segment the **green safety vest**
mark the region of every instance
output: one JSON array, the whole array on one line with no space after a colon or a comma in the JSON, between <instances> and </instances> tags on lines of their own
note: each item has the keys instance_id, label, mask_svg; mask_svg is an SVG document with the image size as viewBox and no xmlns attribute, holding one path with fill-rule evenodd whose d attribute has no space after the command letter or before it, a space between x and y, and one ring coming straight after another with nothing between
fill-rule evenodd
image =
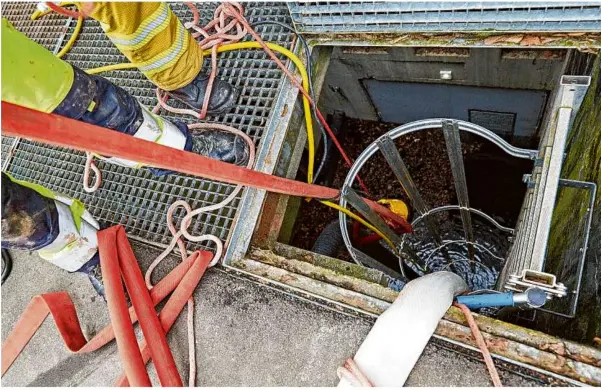
<instances>
[{"instance_id":1,"label":"green safety vest","mask_svg":"<svg viewBox=\"0 0 601 390\"><path fill-rule=\"evenodd\" d=\"M69 92L74 80L74 72L72 66L58 58L46 49L17 30L6 18L2 18L1 36L2 90L1 100L47 113L51 112L62 102Z\"/></svg>"}]
</instances>

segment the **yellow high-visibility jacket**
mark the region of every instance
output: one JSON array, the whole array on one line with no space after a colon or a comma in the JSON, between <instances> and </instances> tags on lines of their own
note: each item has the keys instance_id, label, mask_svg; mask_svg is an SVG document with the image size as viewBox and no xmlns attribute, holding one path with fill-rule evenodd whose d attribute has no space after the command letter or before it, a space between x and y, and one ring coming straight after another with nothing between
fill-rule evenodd
<instances>
[{"instance_id":1,"label":"yellow high-visibility jacket","mask_svg":"<svg viewBox=\"0 0 601 390\"><path fill-rule=\"evenodd\" d=\"M106 34L122 53L144 73L154 84L167 91L177 89L190 83L199 73L203 63L203 55L201 49L196 41L171 10L167 3L151 2L95 2L92 11L87 15L99 21Z\"/></svg>"}]
</instances>

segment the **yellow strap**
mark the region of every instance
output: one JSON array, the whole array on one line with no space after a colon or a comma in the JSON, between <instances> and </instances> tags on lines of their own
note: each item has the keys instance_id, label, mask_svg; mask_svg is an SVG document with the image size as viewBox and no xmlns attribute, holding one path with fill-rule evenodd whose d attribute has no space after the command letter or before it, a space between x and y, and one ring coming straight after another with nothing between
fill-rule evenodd
<instances>
[{"instance_id":1,"label":"yellow strap","mask_svg":"<svg viewBox=\"0 0 601 390\"><path fill-rule=\"evenodd\" d=\"M66 253L72 250L76 246L80 243L78 238L74 236L72 240L63 247L61 248L57 248L56 250L40 249L38 251L39 256L45 260L50 261L54 260L54 259L62 257ZM79 226L78 229L79 231Z\"/></svg>"}]
</instances>

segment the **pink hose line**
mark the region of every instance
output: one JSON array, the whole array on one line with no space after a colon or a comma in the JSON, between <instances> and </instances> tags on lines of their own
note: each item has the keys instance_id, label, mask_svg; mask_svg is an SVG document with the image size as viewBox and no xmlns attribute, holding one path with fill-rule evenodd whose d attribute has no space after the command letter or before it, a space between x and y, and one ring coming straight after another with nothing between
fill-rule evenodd
<instances>
[{"instance_id":1,"label":"pink hose line","mask_svg":"<svg viewBox=\"0 0 601 390\"><path fill-rule=\"evenodd\" d=\"M97 167L93 161L94 157L92 153L86 153L86 160L84 169L83 186L84 191L88 193L92 193L96 191L100 187L102 180L102 176L100 171ZM91 170L94 172L94 184L92 185L89 184Z\"/></svg>"},{"instance_id":2,"label":"pink hose line","mask_svg":"<svg viewBox=\"0 0 601 390\"><path fill-rule=\"evenodd\" d=\"M503 386L496 368L493 361L487 345L470 310L466 305L456 302L454 305L460 309L464 315L474 338L476 344L481 351L486 366L494 386L497 387L503 387Z\"/></svg>"},{"instance_id":3,"label":"pink hose line","mask_svg":"<svg viewBox=\"0 0 601 390\"><path fill-rule=\"evenodd\" d=\"M148 288L152 288L151 276L153 271L158 265L177 245L183 262L186 258L186 248L185 244L181 238L183 236L188 240L193 242L210 241L214 242L216 246L215 254L209 266L212 267L220 260L223 253L223 244L217 236L209 234L200 235L196 236L189 233L188 229L191 223L192 218L202 213L213 211L221 208L225 206L235 199L243 186L238 185L234 189L225 199L218 203L206 206L193 210L187 202L180 200L173 203L169 208L167 212L167 224L170 232L173 236L171 243L151 264L145 274L145 281ZM188 313L187 322L189 353L189 364L190 368L189 379L189 386L194 388L196 376L195 345L194 322L194 302L192 296L188 301ZM201 130L216 129L231 132L243 138L249 144L249 159L247 167L250 168L253 166L255 157L255 146L253 140L246 134L239 130L229 126L220 124L202 123L188 125L190 130ZM173 217L175 210L182 206L186 211L186 216L182 219L179 230L177 230L173 221Z\"/></svg>"},{"instance_id":4,"label":"pink hose line","mask_svg":"<svg viewBox=\"0 0 601 390\"><path fill-rule=\"evenodd\" d=\"M351 357L345 361L345 365L337 368L337 374L340 380L346 379L353 387L375 387L371 382L359 368L355 361Z\"/></svg>"}]
</instances>

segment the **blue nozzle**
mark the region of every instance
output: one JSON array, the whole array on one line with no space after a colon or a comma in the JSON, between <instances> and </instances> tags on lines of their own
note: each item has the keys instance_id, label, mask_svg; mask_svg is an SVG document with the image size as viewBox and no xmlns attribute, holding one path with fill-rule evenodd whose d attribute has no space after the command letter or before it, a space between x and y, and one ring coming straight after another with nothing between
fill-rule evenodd
<instances>
[{"instance_id":1,"label":"blue nozzle","mask_svg":"<svg viewBox=\"0 0 601 390\"><path fill-rule=\"evenodd\" d=\"M457 302L465 305L471 309L477 309L487 307L503 307L524 306L532 308L542 307L546 303L547 297L545 292L538 288L530 288L524 292L516 293L512 291L503 293L481 294L459 296L456 298Z\"/></svg>"}]
</instances>

